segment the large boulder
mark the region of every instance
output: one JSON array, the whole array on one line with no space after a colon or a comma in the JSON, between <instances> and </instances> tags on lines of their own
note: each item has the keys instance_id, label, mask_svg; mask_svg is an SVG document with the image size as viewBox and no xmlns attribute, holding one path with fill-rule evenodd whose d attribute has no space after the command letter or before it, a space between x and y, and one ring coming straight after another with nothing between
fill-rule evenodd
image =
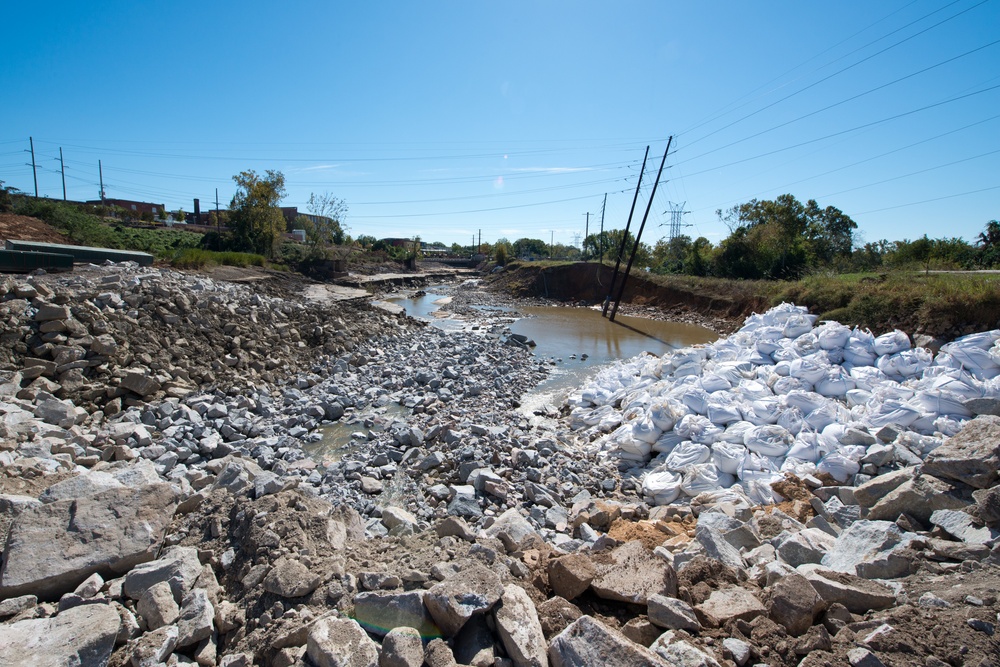
<instances>
[{"instance_id":1,"label":"large boulder","mask_svg":"<svg viewBox=\"0 0 1000 667\"><path fill-rule=\"evenodd\" d=\"M937 477L958 481L980 489L990 488L1000 483L1000 417L989 415L982 415L966 423L960 432L932 451L925 460L922 473Z\"/></svg>"},{"instance_id":2,"label":"large boulder","mask_svg":"<svg viewBox=\"0 0 1000 667\"><path fill-rule=\"evenodd\" d=\"M549 661L552 667L589 667L600 664L604 667L669 667L670 663L653 652L621 635L590 616L582 616L551 640L548 652Z\"/></svg>"},{"instance_id":3,"label":"large boulder","mask_svg":"<svg viewBox=\"0 0 1000 667\"><path fill-rule=\"evenodd\" d=\"M84 605L68 609L51 618L23 620L7 625L0 626L0 663L6 667L66 667L72 665L102 667L108 664L122 620L113 607L106 605Z\"/></svg>"},{"instance_id":4,"label":"large boulder","mask_svg":"<svg viewBox=\"0 0 1000 667\"><path fill-rule=\"evenodd\" d=\"M498 576L486 567L477 564L464 569L432 587L425 593L424 602L433 619L446 636L454 636L474 614L484 613L492 608L504 592L504 588Z\"/></svg>"},{"instance_id":5,"label":"large boulder","mask_svg":"<svg viewBox=\"0 0 1000 667\"><path fill-rule=\"evenodd\" d=\"M547 648L541 625L534 605L526 592L520 587L514 584L508 584L504 589L500 604L495 613L497 631L508 654L516 667L547 667L548 663L546 652Z\"/></svg>"},{"instance_id":6,"label":"large boulder","mask_svg":"<svg viewBox=\"0 0 1000 667\"><path fill-rule=\"evenodd\" d=\"M601 598L621 602L646 605L650 596L658 594L673 597L677 592L677 576L673 567L647 550L641 541L632 541L614 549L603 563L597 562L598 574L591 582L591 588Z\"/></svg>"},{"instance_id":7,"label":"large boulder","mask_svg":"<svg viewBox=\"0 0 1000 667\"><path fill-rule=\"evenodd\" d=\"M44 599L54 599L72 590L94 572L110 577L122 575L138 564L151 560L159 549L177 503L177 496L169 484L161 483L137 488L112 489L88 497L57 501L24 511L13 524L3 556L3 565L0 571L0 598L32 594Z\"/></svg>"},{"instance_id":8,"label":"large boulder","mask_svg":"<svg viewBox=\"0 0 1000 667\"><path fill-rule=\"evenodd\" d=\"M407 627L416 629L422 637L436 637L441 634L424 605L422 590L400 593L362 592L354 597L354 618L370 633L376 636L383 636L396 628Z\"/></svg>"},{"instance_id":9,"label":"large boulder","mask_svg":"<svg viewBox=\"0 0 1000 667\"><path fill-rule=\"evenodd\" d=\"M311 661L318 667L376 667L379 663L378 645L370 638L355 620L326 617L318 620L314 623L308 636L306 653Z\"/></svg>"}]
</instances>

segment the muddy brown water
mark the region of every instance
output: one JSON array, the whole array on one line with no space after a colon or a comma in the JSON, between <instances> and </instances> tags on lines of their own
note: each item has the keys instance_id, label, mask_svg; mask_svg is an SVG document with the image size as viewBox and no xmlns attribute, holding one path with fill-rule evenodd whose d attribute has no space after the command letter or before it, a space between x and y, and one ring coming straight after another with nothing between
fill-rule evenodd
<instances>
[{"instance_id":1,"label":"muddy brown water","mask_svg":"<svg viewBox=\"0 0 1000 667\"><path fill-rule=\"evenodd\" d=\"M523 397L520 410L529 416L546 403L558 406L575 389L583 385L589 377L613 362L648 353L660 356L672 350L691 345L715 341L720 336L711 330L694 325L618 315L614 323L602 316L600 309L550 306L519 307L519 312L527 316L510 323L509 328L514 333L523 335L536 342L532 352L537 358L554 361L549 378ZM417 297L389 297L385 300L403 308L412 317L426 321L443 330L457 330L465 327L461 320L439 317L437 312L448 296L435 292L431 286L425 295ZM351 434L368 430L361 423L345 424L333 424L324 429L323 441L312 447L312 454L334 459L351 449ZM392 406L389 411L392 416L402 417L399 406Z\"/></svg>"}]
</instances>

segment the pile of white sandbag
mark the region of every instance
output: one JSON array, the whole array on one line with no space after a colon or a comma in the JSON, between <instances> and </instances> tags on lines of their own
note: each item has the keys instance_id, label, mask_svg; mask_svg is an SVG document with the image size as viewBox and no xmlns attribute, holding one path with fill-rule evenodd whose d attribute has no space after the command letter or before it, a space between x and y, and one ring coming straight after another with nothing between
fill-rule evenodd
<instances>
[{"instance_id":1,"label":"pile of white sandbag","mask_svg":"<svg viewBox=\"0 0 1000 667\"><path fill-rule=\"evenodd\" d=\"M856 484L868 479L861 466L913 465L958 430L973 414L963 405L971 398L1000 397L1000 330L968 335L944 346L936 356L924 348L913 348L907 334L898 330L876 337L869 330L851 329L834 321L817 324L805 308L783 303L763 314L750 315L737 333L708 345L681 349L660 357L645 355L608 367L569 399L572 427L597 440L604 451L645 468L643 491L647 503L667 504L706 492L730 489L762 504L778 500L770 485L790 472L802 476L826 472L841 484Z\"/></svg>"}]
</instances>

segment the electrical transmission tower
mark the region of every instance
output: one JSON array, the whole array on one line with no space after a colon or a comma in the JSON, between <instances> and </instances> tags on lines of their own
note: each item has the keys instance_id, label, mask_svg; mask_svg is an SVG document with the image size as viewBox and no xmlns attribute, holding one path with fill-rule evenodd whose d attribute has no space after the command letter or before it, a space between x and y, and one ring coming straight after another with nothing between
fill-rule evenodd
<instances>
[{"instance_id":1,"label":"electrical transmission tower","mask_svg":"<svg viewBox=\"0 0 1000 667\"><path fill-rule=\"evenodd\" d=\"M676 204L672 202L668 202L670 216L669 231L667 237L668 242L681 235L681 227L693 226L689 224L682 224L682 216L690 212L682 210L686 202Z\"/></svg>"}]
</instances>

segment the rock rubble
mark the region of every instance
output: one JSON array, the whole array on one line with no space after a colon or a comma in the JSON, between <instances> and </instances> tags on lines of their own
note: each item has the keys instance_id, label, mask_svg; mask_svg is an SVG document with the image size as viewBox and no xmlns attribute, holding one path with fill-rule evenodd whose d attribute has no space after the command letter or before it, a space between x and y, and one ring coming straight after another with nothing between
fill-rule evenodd
<instances>
[{"instance_id":1,"label":"rock rubble","mask_svg":"<svg viewBox=\"0 0 1000 667\"><path fill-rule=\"evenodd\" d=\"M901 424L870 429L854 421L837 434L841 445L864 450L857 472L842 480L813 469L784 470L746 493L687 485L684 502L659 502L646 482L651 474L603 447L601 420L624 419L626 391L584 429L580 411L559 420L516 410L522 396L547 370L519 346L505 346L490 328L447 333L355 303L329 311L279 291L121 265L96 267L68 277L37 276L3 282L0 402L0 528L5 546L0 574L0 660L3 664L184 665L647 665L995 664L1000 584L1000 418L987 415L935 422L956 431L916 437ZM760 431L751 442L762 450L792 446L781 432Z\"/></svg>"}]
</instances>

